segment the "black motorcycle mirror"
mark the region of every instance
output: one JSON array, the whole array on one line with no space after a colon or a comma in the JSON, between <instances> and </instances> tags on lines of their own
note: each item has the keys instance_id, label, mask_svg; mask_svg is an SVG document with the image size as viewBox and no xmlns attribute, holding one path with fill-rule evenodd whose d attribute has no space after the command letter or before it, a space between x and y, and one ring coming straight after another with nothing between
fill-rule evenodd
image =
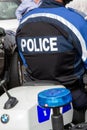
<instances>
[{"instance_id":1,"label":"black motorcycle mirror","mask_svg":"<svg viewBox=\"0 0 87 130\"><path fill-rule=\"evenodd\" d=\"M7 79L8 75L8 72L6 72L4 78L0 83L0 87L1 85L8 97L8 99L4 105L4 109L10 109L14 107L18 102L18 100L14 97L10 95L10 94L5 87L6 82L8 82L8 77Z\"/></svg>"}]
</instances>

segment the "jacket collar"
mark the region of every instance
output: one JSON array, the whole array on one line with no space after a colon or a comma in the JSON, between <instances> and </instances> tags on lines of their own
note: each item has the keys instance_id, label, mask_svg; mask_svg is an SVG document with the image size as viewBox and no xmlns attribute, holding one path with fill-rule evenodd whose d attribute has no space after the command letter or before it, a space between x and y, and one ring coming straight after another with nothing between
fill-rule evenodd
<instances>
[{"instance_id":1,"label":"jacket collar","mask_svg":"<svg viewBox=\"0 0 87 130\"><path fill-rule=\"evenodd\" d=\"M46 8L59 7L63 7L65 6L61 3L54 0L43 0L42 5L41 3L40 8Z\"/></svg>"}]
</instances>

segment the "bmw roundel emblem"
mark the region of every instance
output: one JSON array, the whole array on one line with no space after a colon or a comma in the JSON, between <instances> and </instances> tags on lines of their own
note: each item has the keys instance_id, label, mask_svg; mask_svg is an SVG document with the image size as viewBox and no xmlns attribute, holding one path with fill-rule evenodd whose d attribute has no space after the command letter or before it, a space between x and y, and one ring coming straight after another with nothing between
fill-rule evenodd
<instances>
[{"instance_id":1,"label":"bmw roundel emblem","mask_svg":"<svg viewBox=\"0 0 87 130\"><path fill-rule=\"evenodd\" d=\"M4 123L8 123L9 119L9 116L7 114L3 114L1 117L1 122Z\"/></svg>"}]
</instances>

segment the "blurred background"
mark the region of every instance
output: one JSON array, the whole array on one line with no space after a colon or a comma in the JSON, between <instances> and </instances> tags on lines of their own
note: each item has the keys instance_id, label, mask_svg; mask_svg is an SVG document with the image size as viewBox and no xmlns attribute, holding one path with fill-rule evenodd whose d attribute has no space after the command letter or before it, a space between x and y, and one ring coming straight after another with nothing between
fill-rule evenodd
<instances>
[{"instance_id":1,"label":"blurred background","mask_svg":"<svg viewBox=\"0 0 87 130\"><path fill-rule=\"evenodd\" d=\"M70 7L82 12L86 14L87 16L87 0L75 0L71 1L68 5L67 3L67 7Z\"/></svg>"}]
</instances>

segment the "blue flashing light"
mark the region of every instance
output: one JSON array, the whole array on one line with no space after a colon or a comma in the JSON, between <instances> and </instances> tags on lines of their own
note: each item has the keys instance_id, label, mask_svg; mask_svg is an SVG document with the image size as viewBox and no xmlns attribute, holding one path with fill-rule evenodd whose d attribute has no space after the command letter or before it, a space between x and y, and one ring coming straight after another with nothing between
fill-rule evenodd
<instances>
[{"instance_id":1,"label":"blue flashing light","mask_svg":"<svg viewBox=\"0 0 87 130\"><path fill-rule=\"evenodd\" d=\"M51 88L53 89L48 89L43 91L38 94L38 102L40 106L45 107L60 107L65 105L71 102L72 101L72 97L70 91L68 89L64 88Z\"/></svg>"}]
</instances>

